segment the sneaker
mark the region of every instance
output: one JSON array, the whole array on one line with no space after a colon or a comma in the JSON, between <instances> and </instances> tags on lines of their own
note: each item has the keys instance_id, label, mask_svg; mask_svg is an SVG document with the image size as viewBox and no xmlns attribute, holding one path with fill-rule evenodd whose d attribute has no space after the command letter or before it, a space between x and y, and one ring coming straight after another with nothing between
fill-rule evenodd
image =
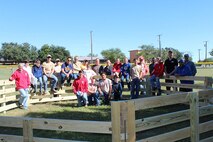
<instances>
[{"instance_id":1,"label":"sneaker","mask_svg":"<svg viewBox=\"0 0 213 142\"><path fill-rule=\"evenodd\" d=\"M55 89L54 89L50 90L55 93L59 91Z\"/></svg>"}]
</instances>

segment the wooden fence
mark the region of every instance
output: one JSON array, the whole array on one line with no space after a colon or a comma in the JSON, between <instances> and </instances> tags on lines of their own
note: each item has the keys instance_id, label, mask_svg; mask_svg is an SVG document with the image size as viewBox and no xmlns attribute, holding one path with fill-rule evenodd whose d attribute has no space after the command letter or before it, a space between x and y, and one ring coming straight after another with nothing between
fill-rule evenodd
<instances>
[{"instance_id":1,"label":"wooden fence","mask_svg":"<svg viewBox=\"0 0 213 142\"><path fill-rule=\"evenodd\" d=\"M23 128L23 136L0 134L0 141L5 142L69 142L78 142L76 141L57 139L34 137L33 132L34 129L45 130L50 130L87 133L106 134L112 135L112 141L117 142L121 141L126 142L168 142L175 141L189 137L191 137L191 142L196 142L201 141L198 134L213 130L213 122L212 120L199 124L199 116L201 117L213 114L213 105L199 107L199 100L206 100L206 103L213 98L213 90L207 88L212 88L212 78L204 77L187 77L183 78L175 78L176 80L181 79L187 80L188 79L194 79L199 81L203 81L202 83L186 86L183 87L201 89L200 91L187 93L177 93L170 95L141 98L140 99L120 101L117 102L111 101L111 121L86 121L72 120L52 119L36 118L12 117L0 116L0 127L19 128ZM190 109L164 114L154 116L145 118L136 119L136 111L177 104L184 104L190 104ZM180 129L140 140L136 138L136 133L154 129L160 127L180 122L190 120L190 127ZM1 103L0 112L2 112L17 107L16 103L8 104L7 106L7 102L16 101L16 95L6 96L5 93L12 93L15 91L14 86L14 82L2 81L0 83L1 89L0 94L2 94L2 98L0 98L0 105ZM55 97L30 100L30 103L35 103L53 101L57 101L69 99L76 96L67 96L65 97ZM213 142L213 137L208 137L200 142ZM181 87L178 82L173 84L169 84L173 87ZM149 86L145 86L147 93L150 93ZM145 84L149 85L148 80ZM12 86L13 89L9 88Z\"/></svg>"},{"instance_id":2,"label":"wooden fence","mask_svg":"<svg viewBox=\"0 0 213 142\"><path fill-rule=\"evenodd\" d=\"M199 107L199 98L204 98L208 100L213 97L213 90L206 90L204 91L195 92L187 93L183 93L165 96L160 96L130 100L126 101L112 102L112 110L111 114L112 118L112 142L119 142L121 141L126 142L136 142L136 133L139 132L173 124L180 122L187 121L185 120L190 120L190 127L188 127L169 132L164 134L158 135L140 140L137 140L137 142L170 142L180 140L185 138L190 137L192 142L200 142L199 134L202 133L213 130L213 120L208 121L204 123L199 124L199 117L202 116L213 115L213 105ZM148 109L177 104L183 103L187 103L187 101L190 105L190 110L184 110L155 116L144 118L139 119L135 120L135 112L141 110ZM201 140L201 142L213 142L213 137L209 137L204 140Z\"/></svg>"}]
</instances>

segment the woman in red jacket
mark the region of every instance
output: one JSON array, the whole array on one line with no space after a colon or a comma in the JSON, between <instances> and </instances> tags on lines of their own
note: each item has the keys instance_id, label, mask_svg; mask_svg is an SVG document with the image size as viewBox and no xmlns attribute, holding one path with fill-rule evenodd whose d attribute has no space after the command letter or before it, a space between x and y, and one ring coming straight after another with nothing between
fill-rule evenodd
<instances>
[{"instance_id":1,"label":"woman in red jacket","mask_svg":"<svg viewBox=\"0 0 213 142\"><path fill-rule=\"evenodd\" d=\"M154 92L157 88L158 92L157 94L158 96L161 95L161 89L160 80L159 78L163 76L164 72L164 66L162 61L160 57L156 58L156 63L155 61L154 69L151 74L150 81L152 88L152 89ZM152 94L155 95L155 93Z\"/></svg>"}]
</instances>

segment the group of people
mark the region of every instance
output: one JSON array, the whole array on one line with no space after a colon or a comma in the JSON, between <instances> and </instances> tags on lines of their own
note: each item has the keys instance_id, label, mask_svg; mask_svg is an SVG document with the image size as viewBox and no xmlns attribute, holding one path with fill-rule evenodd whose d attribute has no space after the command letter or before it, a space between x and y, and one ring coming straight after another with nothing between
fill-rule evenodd
<instances>
[{"instance_id":1,"label":"group of people","mask_svg":"<svg viewBox=\"0 0 213 142\"><path fill-rule=\"evenodd\" d=\"M189 60L189 55L187 54L184 55L184 59L185 60L181 59L179 61L175 58L173 57L173 53L172 51L168 51L168 57L165 61L164 64L160 57L156 58L157 59L153 58L152 61L152 62L149 66L150 73L151 77L150 78L150 82L152 87L153 95L155 95L155 91L157 90L157 95L161 95L161 87L159 79L165 74L166 78L168 78L164 81L167 83L176 83L171 79L167 79L171 76L195 76L197 72L195 65L192 61ZM194 82L195 81L187 80L180 80L181 84L193 84ZM193 90L190 88L180 88L179 91L185 92L189 92ZM168 86L167 85L166 89L169 90L172 88ZM179 62L179 66L178 64Z\"/></svg>"},{"instance_id":2,"label":"group of people","mask_svg":"<svg viewBox=\"0 0 213 142\"><path fill-rule=\"evenodd\" d=\"M110 59L106 61L106 65L101 65L98 57L95 61L95 64L91 66L87 60L82 63L78 60L78 56L74 57L73 62L71 57L67 57L66 61L61 63L60 59L56 59L54 64L51 60L52 56L47 54L47 60L41 64L41 60L36 60L32 68L29 66L29 62L27 61L23 64L19 64L18 68L11 76L9 80L16 80L16 89L20 92L21 96L19 103L23 108L27 109L27 101L29 97L28 91L30 84L33 89L33 93L37 93L41 95L44 95L48 93L47 89L48 81L50 79L51 87L51 91L55 93L56 92L64 87L66 80L66 85L72 87L74 93L77 97L78 101L78 106L96 105L100 105L102 99L104 104L108 105L112 98L115 100L120 100L122 96L122 92L124 87L124 83L126 81L127 87L130 91L130 98L135 99L139 97L140 87L141 81L145 80L146 75L150 74L150 81L153 91L157 91L157 95L161 95L161 88L159 78L165 74L167 77L175 75L176 76L193 76L196 74L196 70L195 66L193 62L189 61L189 55L187 54L184 55L185 60L181 60L177 61L173 56L172 51L168 51L168 59L166 59L164 64L160 57L156 58L152 58L151 63L148 67L144 58L141 56L135 59L134 60L134 64L131 65L128 60L129 59L124 57L123 64L118 57L112 66ZM194 83L192 81L181 80L181 83L187 84ZM186 88L180 88L180 91L191 91L190 89ZM174 80L166 79L166 83L172 83ZM39 93L37 87L37 81L40 84ZM167 90L170 90L170 87L167 87ZM70 82L74 79L73 83Z\"/></svg>"}]
</instances>

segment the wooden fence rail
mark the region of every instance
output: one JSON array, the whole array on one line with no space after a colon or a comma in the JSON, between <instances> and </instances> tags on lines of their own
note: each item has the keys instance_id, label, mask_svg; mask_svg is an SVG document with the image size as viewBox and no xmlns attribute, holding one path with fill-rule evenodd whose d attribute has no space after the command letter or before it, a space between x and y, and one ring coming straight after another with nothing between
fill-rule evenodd
<instances>
[{"instance_id":1,"label":"wooden fence rail","mask_svg":"<svg viewBox=\"0 0 213 142\"><path fill-rule=\"evenodd\" d=\"M190 119L190 127L180 129L164 134L159 135L152 137L139 140L136 142L168 142L180 140L185 138L190 137L192 142L200 142L199 134L202 133L213 130L213 120L203 123L199 124L199 117L209 115L213 115L213 105L199 107L199 98L204 98L209 99L213 97L213 89L209 89L198 92L194 92L175 94L167 96L158 96L154 97L137 99L133 100L116 102L112 102L112 141L115 142L119 141L126 142L131 142L136 141L136 137L136 132L139 132L156 128L185 121ZM165 106L189 102L190 106L190 109L154 116L146 118L142 118L135 121L135 111ZM213 137L211 137L201 141L207 141L212 140L213 142ZM117 115L114 114L121 114Z\"/></svg>"}]
</instances>

